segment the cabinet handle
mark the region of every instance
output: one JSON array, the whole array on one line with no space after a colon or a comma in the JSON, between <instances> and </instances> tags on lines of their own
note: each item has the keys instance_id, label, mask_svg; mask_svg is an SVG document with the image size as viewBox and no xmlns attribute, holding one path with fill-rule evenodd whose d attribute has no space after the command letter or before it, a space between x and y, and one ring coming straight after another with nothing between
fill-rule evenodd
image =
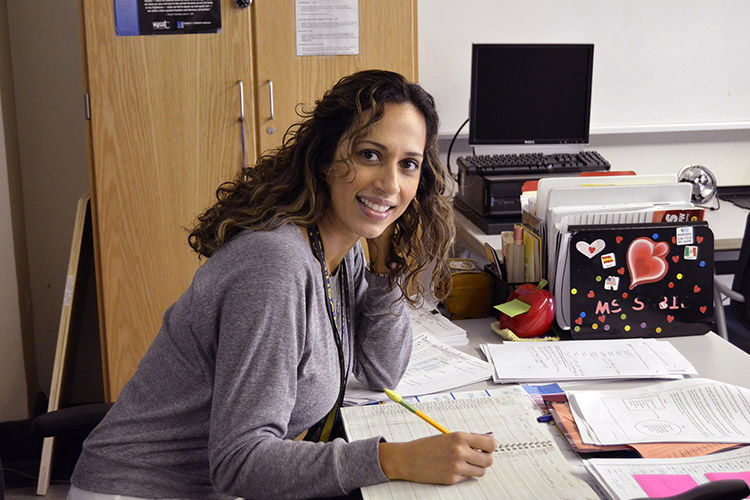
<instances>
[{"instance_id":1,"label":"cabinet handle","mask_svg":"<svg viewBox=\"0 0 750 500\"><path fill-rule=\"evenodd\" d=\"M268 80L269 95L270 111L270 119L273 120L274 118L274 101L273 88L273 84L272 80Z\"/></svg>"},{"instance_id":2,"label":"cabinet handle","mask_svg":"<svg viewBox=\"0 0 750 500\"><path fill-rule=\"evenodd\" d=\"M244 122L244 92L243 81L239 79L238 83L240 95L240 116L239 120L243 122Z\"/></svg>"},{"instance_id":3,"label":"cabinet handle","mask_svg":"<svg viewBox=\"0 0 750 500\"><path fill-rule=\"evenodd\" d=\"M245 168L247 167L246 156L245 131L245 127L244 104L244 90L243 81L239 79L238 83L240 95L240 114L239 119L241 126L240 128L241 132L242 158L242 167Z\"/></svg>"}]
</instances>

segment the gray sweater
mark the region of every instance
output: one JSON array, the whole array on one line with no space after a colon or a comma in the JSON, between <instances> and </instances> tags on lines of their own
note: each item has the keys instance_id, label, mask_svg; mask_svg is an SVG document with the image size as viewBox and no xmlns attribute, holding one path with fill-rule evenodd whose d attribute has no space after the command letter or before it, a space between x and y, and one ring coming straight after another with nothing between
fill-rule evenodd
<instances>
[{"instance_id":1,"label":"gray sweater","mask_svg":"<svg viewBox=\"0 0 750 500\"><path fill-rule=\"evenodd\" d=\"M387 480L378 464L378 438L348 443L339 438L327 444L291 440L325 416L336 400L339 389L339 359L326 309L320 268L297 226L287 225L273 231L241 232L198 269L188 290L165 312L161 329L135 373L102 423L89 435L71 480L73 485L85 490L149 498L292 498L341 495L359 487ZM396 386L409 361L412 339L404 301L391 305L400 295L398 288L387 293L387 279L368 273L359 244L345 256L348 271L353 334L352 361L354 375L373 389Z\"/></svg>"}]
</instances>

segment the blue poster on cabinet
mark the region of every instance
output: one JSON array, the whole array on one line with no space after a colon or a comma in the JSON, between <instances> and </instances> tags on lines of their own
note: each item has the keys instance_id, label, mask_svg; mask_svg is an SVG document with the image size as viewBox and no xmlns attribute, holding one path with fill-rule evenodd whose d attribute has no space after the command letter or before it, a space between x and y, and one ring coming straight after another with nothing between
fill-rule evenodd
<instances>
[{"instance_id":1,"label":"blue poster on cabinet","mask_svg":"<svg viewBox=\"0 0 750 500\"><path fill-rule=\"evenodd\" d=\"M220 0L114 0L115 26L117 36L160 35L195 33L217 33L221 28Z\"/></svg>"}]
</instances>

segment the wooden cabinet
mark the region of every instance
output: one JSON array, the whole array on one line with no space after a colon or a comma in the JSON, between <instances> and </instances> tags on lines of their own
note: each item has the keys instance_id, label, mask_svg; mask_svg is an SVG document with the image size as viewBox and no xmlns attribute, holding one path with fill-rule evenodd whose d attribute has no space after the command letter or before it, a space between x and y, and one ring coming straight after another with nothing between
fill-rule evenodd
<instances>
[{"instance_id":1,"label":"wooden cabinet","mask_svg":"<svg viewBox=\"0 0 750 500\"><path fill-rule=\"evenodd\" d=\"M296 56L295 18L295 2L291 0L258 0L252 3L254 27L257 111L257 144L260 152L279 145L285 131L298 120L295 107L300 103L311 109L316 100L341 77L362 69L389 69L400 73L414 81L417 76L417 20L416 1L402 0L359 0L360 55L332 56ZM269 81L273 89L274 118L270 119L271 95Z\"/></svg>"},{"instance_id":2,"label":"wooden cabinet","mask_svg":"<svg viewBox=\"0 0 750 500\"><path fill-rule=\"evenodd\" d=\"M294 109L297 103L311 103L342 76L359 69L375 67L395 70L416 79L416 2L403 0L360 0L360 56L295 56L294 0L257 0L247 9L239 9L233 0L221 0L222 29L216 34L145 36L115 36L113 1L81 0L84 56L84 84L89 97L91 118L89 131L90 167L99 311L106 399L115 400L159 329L163 312L188 286L200 262L187 243L188 229L198 214L213 202L215 189L239 169L243 161L243 137L248 164L252 164L260 151L279 145L285 130L297 120ZM273 81L275 118L269 119L267 81ZM240 80L244 88L244 110L241 109ZM269 127L275 127L275 134L267 133ZM244 129L239 119L244 111Z\"/></svg>"}]
</instances>

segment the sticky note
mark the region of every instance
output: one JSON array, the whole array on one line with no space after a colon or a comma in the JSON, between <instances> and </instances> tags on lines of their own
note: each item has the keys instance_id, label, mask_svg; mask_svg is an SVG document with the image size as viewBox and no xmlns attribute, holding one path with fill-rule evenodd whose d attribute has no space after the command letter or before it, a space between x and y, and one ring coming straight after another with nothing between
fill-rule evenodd
<instances>
[{"instance_id":1,"label":"sticky note","mask_svg":"<svg viewBox=\"0 0 750 500\"><path fill-rule=\"evenodd\" d=\"M513 300L505 303L494 306L495 308L499 310L503 313L511 317L515 317L517 315L525 313L532 307L528 304L523 302L517 299L513 299Z\"/></svg>"},{"instance_id":2,"label":"sticky note","mask_svg":"<svg viewBox=\"0 0 750 500\"><path fill-rule=\"evenodd\" d=\"M739 479L744 480L750 487L750 471L743 471L739 472L720 472L706 473L705 475L710 481L730 479Z\"/></svg>"},{"instance_id":3,"label":"sticky note","mask_svg":"<svg viewBox=\"0 0 750 500\"><path fill-rule=\"evenodd\" d=\"M699 485L695 481L689 474L677 474L673 475L663 474L635 474L633 477L648 496L655 498L672 496L687 491Z\"/></svg>"}]
</instances>

